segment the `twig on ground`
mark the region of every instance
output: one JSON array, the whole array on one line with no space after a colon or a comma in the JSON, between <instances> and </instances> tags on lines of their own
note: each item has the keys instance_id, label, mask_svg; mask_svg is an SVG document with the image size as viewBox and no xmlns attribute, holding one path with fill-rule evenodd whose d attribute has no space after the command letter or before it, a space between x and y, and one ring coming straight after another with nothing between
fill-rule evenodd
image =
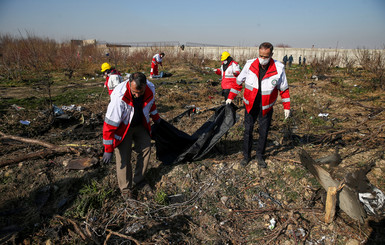
<instances>
[{"instance_id":1,"label":"twig on ground","mask_svg":"<svg viewBox=\"0 0 385 245\"><path fill-rule=\"evenodd\" d=\"M109 229L106 230L109 232L109 233L106 238L105 242L103 243L106 245L107 243L107 242L111 236L111 235L115 235L120 237L123 238L133 241L134 243L140 245L141 243L137 240L130 236L125 235L111 230Z\"/></svg>"}]
</instances>

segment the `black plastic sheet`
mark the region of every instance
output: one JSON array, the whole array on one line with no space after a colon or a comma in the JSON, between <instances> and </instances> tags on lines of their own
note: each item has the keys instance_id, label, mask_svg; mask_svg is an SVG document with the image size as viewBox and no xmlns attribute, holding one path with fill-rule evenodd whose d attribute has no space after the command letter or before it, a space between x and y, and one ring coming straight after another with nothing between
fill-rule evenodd
<instances>
[{"instance_id":1,"label":"black plastic sheet","mask_svg":"<svg viewBox=\"0 0 385 245\"><path fill-rule=\"evenodd\" d=\"M217 108L214 113L194 134L190 135L178 129L169 123L163 120L159 123L152 126L152 137L155 141L157 158L165 164L174 164L187 161L194 161L202 159L215 145L220 139L236 122L236 106L232 104L228 105L223 105Z\"/></svg>"}]
</instances>

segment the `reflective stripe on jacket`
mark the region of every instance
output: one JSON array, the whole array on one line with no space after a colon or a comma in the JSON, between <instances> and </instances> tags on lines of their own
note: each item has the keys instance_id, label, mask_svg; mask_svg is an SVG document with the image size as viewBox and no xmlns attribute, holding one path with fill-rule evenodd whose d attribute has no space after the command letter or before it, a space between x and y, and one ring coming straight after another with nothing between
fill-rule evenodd
<instances>
[{"instance_id":1,"label":"reflective stripe on jacket","mask_svg":"<svg viewBox=\"0 0 385 245\"><path fill-rule=\"evenodd\" d=\"M262 112L264 116L271 110L277 99L279 90L282 101L284 109L290 109L290 97L288 84L284 70L284 66L281 62L271 59L266 73L261 82L262 92L261 90L262 102ZM245 82L244 98L243 98L246 109L249 113L252 108L257 95L259 88L258 89L259 62L258 58L252 60L248 60L237 79L237 84L240 85ZM239 93L241 89L233 88L229 94L229 99L234 99L238 93L233 93L233 89Z\"/></svg>"},{"instance_id":2,"label":"reflective stripe on jacket","mask_svg":"<svg viewBox=\"0 0 385 245\"><path fill-rule=\"evenodd\" d=\"M236 77L240 74L240 71L239 64L233 60L232 60L229 65L225 72L224 70L223 72L223 61L221 67L221 68L216 70L216 74L220 75L222 76L222 80L221 85L222 89L231 89L237 87L238 87L238 90L241 90L242 87L237 85L236 81Z\"/></svg>"},{"instance_id":3,"label":"reflective stripe on jacket","mask_svg":"<svg viewBox=\"0 0 385 245\"><path fill-rule=\"evenodd\" d=\"M117 86L111 94L111 100L108 106L103 127L103 143L105 148L105 152L113 152L113 149L121 143L125 136L130 126L130 124L134 114L134 106L128 80L127 80ZM151 132L150 116L154 122L160 118L156 108L155 99L155 85L148 81L147 84L143 99L143 116L144 114L143 124L150 134Z\"/></svg>"}]
</instances>

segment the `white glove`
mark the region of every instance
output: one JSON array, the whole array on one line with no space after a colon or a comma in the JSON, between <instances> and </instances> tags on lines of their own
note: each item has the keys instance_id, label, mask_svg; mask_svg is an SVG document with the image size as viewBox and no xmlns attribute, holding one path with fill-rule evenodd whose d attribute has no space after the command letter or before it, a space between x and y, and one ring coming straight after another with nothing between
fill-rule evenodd
<instances>
[{"instance_id":1,"label":"white glove","mask_svg":"<svg viewBox=\"0 0 385 245\"><path fill-rule=\"evenodd\" d=\"M227 104L231 104L232 103L232 99L227 99L225 103Z\"/></svg>"},{"instance_id":2,"label":"white glove","mask_svg":"<svg viewBox=\"0 0 385 245\"><path fill-rule=\"evenodd\" d=\"M290 110L288 109L284 109L284 111L285 121L288 117L289 119L290 114Z\"/></svg>"}]
</instances>

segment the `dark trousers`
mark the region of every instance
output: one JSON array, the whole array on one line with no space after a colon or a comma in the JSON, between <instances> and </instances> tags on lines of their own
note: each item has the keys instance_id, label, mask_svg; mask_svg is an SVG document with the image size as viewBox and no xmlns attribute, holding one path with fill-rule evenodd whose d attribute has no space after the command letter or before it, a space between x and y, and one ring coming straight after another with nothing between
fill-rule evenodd
<instances>
[{"instance_id":1,"label":"dark trousers","mask_svg":"<svg viewBox=\"0 0 385 245\"><path fill-rule=\"evenodd\" d=\"M230 94L230 89L222 89L222 96L224 96L224 99L227 100L228 98L229 92Z\"/></svg>"},{"instance_id":2,"label":"dark trousers","mask_svg":"<svg viewBox=\"0 0 385 245\"><path fill-rule=\"evenodd\" d=\"M243 154L244 158L251 159L251 153L253 141L253 133L254 125L258 118L259 126L259 131L258 129L259 135L258 141L257 143L256 156L263 156L265 152L268 134L269 128L270 130L271 121L273 113L273 108L264 116L262 116L262 109L259 103L254 103L253 107L249 114L245 109L245 127L243 147Z\"/></svg>"}]
</instances>

